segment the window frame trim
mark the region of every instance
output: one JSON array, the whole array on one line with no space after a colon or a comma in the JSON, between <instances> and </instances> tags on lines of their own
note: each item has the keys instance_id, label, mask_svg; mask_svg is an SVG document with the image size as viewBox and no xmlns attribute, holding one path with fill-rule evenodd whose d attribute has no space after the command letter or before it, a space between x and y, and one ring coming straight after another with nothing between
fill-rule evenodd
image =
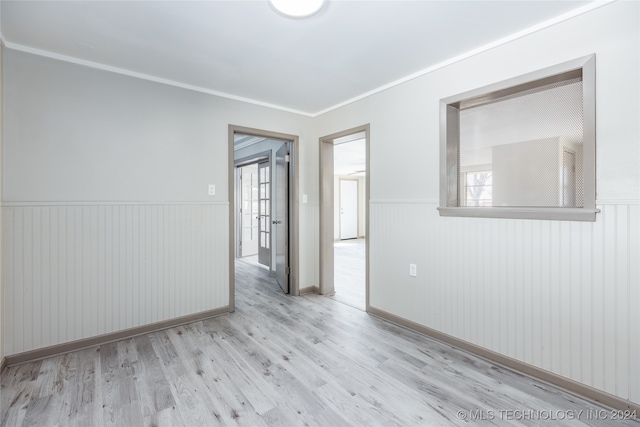
<instances>
[{"instance_id":1,"label":"window frame trim","mask_svg":"<svg viewBox=\"0 0 640 427\"><path fill-rule=\"evenodd\" d=\"M440 197L438 209L440 216L525 219L582 221L595 221L600 210L596 208L596 76L595 53L559 64L452 96L440 100ZM476 102L485 102L524 90L529 86L533 87L551 82L555 78L582 69L583 101L583 161L584 183L584 203L582 208L550 207L473 207L459 206L458 148L459 142L459 115L461 103Z\"/></svg>"}]
</instances>

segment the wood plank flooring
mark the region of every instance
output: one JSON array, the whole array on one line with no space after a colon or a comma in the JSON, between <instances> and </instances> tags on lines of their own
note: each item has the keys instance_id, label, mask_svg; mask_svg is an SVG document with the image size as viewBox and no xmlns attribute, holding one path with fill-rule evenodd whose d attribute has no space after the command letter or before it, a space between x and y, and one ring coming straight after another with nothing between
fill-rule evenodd
<instances>
[{"instance_id":1,"label":"wood plank flooring","mask_svg":"<svg viewBox=\"0 0 640 427\"><path fill-rule=\"evenodd\" d=\"M236 313L6 369L0 377L0 424L4 426L342 426L479 425L611 425L611 419L602 419L610 411L539 382L507 370L406 329L380 320L352 307L321 296L293 297L283 294L266 270L238 261L236 290L237 308ZM617 421L615 426L640 425L631 421Z\"/></svg>"},{"instance_id":2,"label":"wood plank flooring","mask_svg":"<svg viewBox=\"0 0 640 427\"><path fill-rule=\"evenodd\" d=\"M335 294L329 297L338 301L359 309L365 311L365 279L366 275L365 248L365 239L354 239L352 240L346 240L334 243L334 284Z\"/></svg>"}]
</instances>

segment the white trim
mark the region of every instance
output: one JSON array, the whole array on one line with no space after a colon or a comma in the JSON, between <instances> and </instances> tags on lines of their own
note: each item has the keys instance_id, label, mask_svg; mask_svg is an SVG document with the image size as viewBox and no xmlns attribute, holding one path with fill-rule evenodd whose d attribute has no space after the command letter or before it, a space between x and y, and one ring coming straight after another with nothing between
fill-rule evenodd
<instances>
[{"instance_id":1,"label":"white trim","mask_svg":"<svg viewBox=\"0 0 640 427\"><path fill-rule=\"evenodd\" d=\"M613 199L597 199L596 201L596 205L640 205L640 198L639 200L635 200Z\"/></svg>"},{"instance_id":2,"label":"white trim","mask_svg":"<svg viewBox=\"0 0 640 427\"><path fill-rule=\"evenodd\" d=\"M30 207L65 206L149 206L182 205L216 205L225 206L229 205L229 201L208 201L204 202L200 201L12 201L6 201L0 204L1 207Z\"/></svg>"},{"instance_id":3,"label":"white trim","mask_svg":"<svg viewBox=\"0 0 640 427\"><path fill-rule=\"evenodd\" d=\"M99 69L185 89L256 105L275 109L313 118L337 109L417 78L497 47L571 19L617 1L618 0L597 0L578 8L482 46L434 65L412 74L322 110L314 113L306 112L221 92L132 71L42 50L10 42L3 37L0 30L0 41L4 42L5 47L16 50Z\"/></svg>"},{"instance_id":4,"label":"white trim","mask_svg":"<svg viewBox=\"0 0 640 427\"><path fill-rule=\"evenodd\" d=\"M434 199L399 199L395 200L391 199L378 199L374 200L370 200L370 205L390 205L413 204L435 205L439 205L439 201ZM631 206L640 205L640 200L629 199L631 200L617 199L597 199L596 202L596 206L615 205L627 205Z\"/></svg>"},{"instance_id":5,"label":"white trim","mask_svg":"<svg viewBox=\"0 0 640 427\"><path fill-rule=\"evenodd\" d=\"M439 216L451 217L488 218L515 219L546 220L587 221L596 221L596 214L601 212L599 209L579 208L568 208L558 207L556 208L538 207L438 207Z\"/></svg>"},{"instance_id":6,"label":"white trim","mask_svg":"<svg viewBox=\"0 0 640 427\"><path fill-rule=\"evenodd\" d=\"M410 204L432 204L437 206L439 202L435 199L399 199L395 200L391 199L381 199L373 200L369 200L371 205L378 204L382 205L387 204L391 205Z\"/></svg>"}]
</instances>

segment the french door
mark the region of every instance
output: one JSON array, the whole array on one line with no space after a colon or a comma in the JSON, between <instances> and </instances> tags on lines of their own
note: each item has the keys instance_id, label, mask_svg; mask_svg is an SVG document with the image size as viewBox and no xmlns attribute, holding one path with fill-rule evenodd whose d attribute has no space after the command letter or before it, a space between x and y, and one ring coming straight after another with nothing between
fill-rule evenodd
<instances>
[{"instance_id":1,"label":"french door","mask_svg":"<svg viewBox=\"0 0 640 427\"><path fill-rule=\"evenodd\" d=\"M258 249L258 260L260 264L267 266L271 266L271 209L270 203L271 195L271 181L270 177L271 173L269 161L265 161L258 164L259 209L257 218L259 218L258 231L259 236Z\"/></svg>"}]
</instances>

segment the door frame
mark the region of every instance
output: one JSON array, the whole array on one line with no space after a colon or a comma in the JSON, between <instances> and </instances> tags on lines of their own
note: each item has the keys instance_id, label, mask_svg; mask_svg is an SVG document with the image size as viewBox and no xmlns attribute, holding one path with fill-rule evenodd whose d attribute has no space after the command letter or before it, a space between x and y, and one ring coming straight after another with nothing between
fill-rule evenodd
<instances>
[{"instance_id":1,"label":"door frame","mask_svg":"<svg viewBox=\"0 0 640 427\"><path fill-rule=\"evenodd\" d=\"M366 163L365 192L365 311L370 312L369 280L370 238L369 222L370 208L370 123L319 138L320 182L320 215L319 220L320 230L319 235L320 251L319 272L320 276L319 291L320 295L331 295L335 293L334 278L334 215L335 211L334 186L334 170L333 147L337 139L364 132L365 138Z\"/></svg>"},{"instance_id":2,"label":"door frame","mask_svg":"<svg viewBox=\"0 0 640 427\"><path fill-rule=\"evenodd\" d=\"M228 178L229 210L229 249L228 253L229 263L229 312L235 311L235 269L236 239L231 237L235 235L236 225L236 211L237 195L235 190L234 135L238 133L254 136L284 140L290 143L289 182L289 261L291 270L289 279L290 295L300 296L299 285L300 274L299 267L299 205L298 194L299 172L298 157L299 137L294 135L228 124Z\"/></svg>"}]
</instances>

